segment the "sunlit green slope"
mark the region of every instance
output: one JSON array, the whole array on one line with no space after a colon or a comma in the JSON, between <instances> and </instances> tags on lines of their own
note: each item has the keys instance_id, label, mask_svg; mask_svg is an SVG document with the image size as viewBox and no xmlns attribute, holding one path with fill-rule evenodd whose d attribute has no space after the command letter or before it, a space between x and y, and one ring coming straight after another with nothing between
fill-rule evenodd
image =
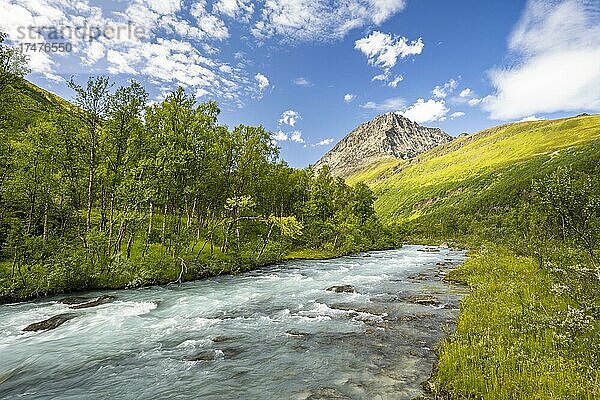
<instances>
[{"instance_id":1,"label":"sunlit green slope","mask_svg":"<svg viewBox=\"0 0 600 400\"><path fill-rule=\"evenodd\" d=\"M514 194L531 184L532 179L542 176L559 165L566 165L574 163L595 163L600 156L600 115L567 118L558 120L514 123L493 128L468 136L459 138L448 144L440 146L409 161L385 160L349 180L351 184L365 180L378 194L376 210L385 221L399 223L411 221L421 216L433 216L441 213L447 216L449 211L476 213L510 204Z\"/></svg>"}]
</instances>

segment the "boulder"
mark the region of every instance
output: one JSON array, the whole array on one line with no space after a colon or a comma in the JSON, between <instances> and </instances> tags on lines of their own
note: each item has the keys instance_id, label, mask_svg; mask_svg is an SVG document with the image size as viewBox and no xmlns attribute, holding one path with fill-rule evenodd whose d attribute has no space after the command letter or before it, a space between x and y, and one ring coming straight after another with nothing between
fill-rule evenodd
<instances>
[{"instance_id":1,"label":"boulder","mask_svg":"<svg viewBox=\"0 0 600 400\"><path fill-rule=\"evenodd\" d=\"M51 330L55 329L63 324L68 321L76 317L76 314L60 314L40 322L34 323L29 325L23 329L23 331L30 332L34 332Z\"/></svg>"},{"instance_id":2,"label":"boulder","mask_svg":"<svg viewBox=\"0 0 600 400\"><path fill-rule=\"evenodd\" d=\"M95 299L94 300L79 304L71 306L70 308L73 309L82 309L94 307L107 303L111 302L115 300L115 297L110 295L102 295Z\"/></svg>"},{"instance_id":3,"label":"boulder","mask_svg":"<svg viewBox=\"0 0 600 400\"><path fill-rule=\"evenodd\" d=\"M339 285L331 286L325 290L333 292L338 293L354 293L356 292L355 288L351 285L346 284L344 285Z\"/></svg>"}]
</instances>

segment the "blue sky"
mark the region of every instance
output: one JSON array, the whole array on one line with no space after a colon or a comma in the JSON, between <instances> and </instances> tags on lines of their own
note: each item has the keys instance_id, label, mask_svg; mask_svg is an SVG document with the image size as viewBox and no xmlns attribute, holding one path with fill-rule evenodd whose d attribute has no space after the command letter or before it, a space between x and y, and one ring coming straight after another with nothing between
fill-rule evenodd
<instances>
[{"instance_id":1,"label":"blue sky","mask_svg":"<svg viewBox=\"0 0 600 400\"><path fill-rule=\"evenodd\" d=\"M266 126L282 150L282 157L297 168L313 163L354 127L384 112L396 111L424 125L440 127L452 135L476 131L505 122L526 119L547 119L600 110L600 3L596 0L464 1L415 0L194 0L138 0L107 2L92 0L0 0L0 29L7 32L14 43L48 41L72 43L71 53L29 52L33 71L28 79L64 97L72 97L64 82L72 76L83 83L88 75L109 74L118 85L134 78L145 84L153 100L160 100L165 93L181 84L201 101L216 99L222 108L221 122L231 126L241 123ZM79 38L66 35L61 39L49 39L49 31L75 27L95 27L107 35ZM144 35L111 37L107 30L127 27L141 28ZM22 37L23 27L36 26L31 37ZM51 27L38 37L39 27Z\"/></svg>"}]
</instances>

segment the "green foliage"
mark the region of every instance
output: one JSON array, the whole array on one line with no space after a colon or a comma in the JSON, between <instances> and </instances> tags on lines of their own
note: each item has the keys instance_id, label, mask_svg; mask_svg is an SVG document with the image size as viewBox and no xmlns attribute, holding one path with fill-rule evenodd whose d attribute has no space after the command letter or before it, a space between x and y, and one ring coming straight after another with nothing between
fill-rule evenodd
<instances>
[{"instance_id":1,"label":"green foliage","mask_svg":"<svg viewBox=\"0 0 600 400\"><path fill-rule=\"evenodd\" d=\"M0 32L0 93L1 95L8 86L22 78L30 72L28 65L28 58L21 52L19 48L9 46L4 43L7 36L5 32Z\"/></svg>"},{"instance_id":2,"label":"green foliage","mask_svg":"<svg viewBox=\"0 0 600 400\"><path fill-rule=\"evenodd\" d=\"M0 299L23 299L65 291L161 284L225 273L234 273L286 258L288 254L306 251L336 255L369 249L382 245L382 229L373 210L374 195L366 185L351 187L325 170L315 176L311 170L296 170L281 162L270 135L263 127L237 126L231 129L218 124L219 109L214 101L200 104L181 87L168 94L162 102L147 106L147 91L136 81L115 89L107 77L92 77L83 86L72 80L67 84L74 90L74 105L69 104L22 80L10 81L0 107L0 220Z\"/></svg>"}]
</instances>

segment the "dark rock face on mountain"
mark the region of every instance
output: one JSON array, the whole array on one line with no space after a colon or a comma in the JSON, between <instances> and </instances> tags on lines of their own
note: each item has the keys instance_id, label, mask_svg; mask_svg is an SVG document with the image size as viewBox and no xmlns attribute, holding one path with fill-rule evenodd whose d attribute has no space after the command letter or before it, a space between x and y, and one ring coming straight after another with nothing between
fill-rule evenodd
<instances>
[{"instance_id":1,"label":"dark rock face on mountain","mask_svg":"<svg viewBox=\"0 0 600 400\"><path fill-rule=\"evenodd\" d=\"M317 162L314 167L316 171L327 165L331 168L332 175L346 178L367 167L382 158L391 157L402 159L412 158L441 144L452 141L452 137L438 128L430 128L424 127L396 113L387 113L377 117L373 120L359 126L351 132Z\"/></svg>"}]
</instances>

